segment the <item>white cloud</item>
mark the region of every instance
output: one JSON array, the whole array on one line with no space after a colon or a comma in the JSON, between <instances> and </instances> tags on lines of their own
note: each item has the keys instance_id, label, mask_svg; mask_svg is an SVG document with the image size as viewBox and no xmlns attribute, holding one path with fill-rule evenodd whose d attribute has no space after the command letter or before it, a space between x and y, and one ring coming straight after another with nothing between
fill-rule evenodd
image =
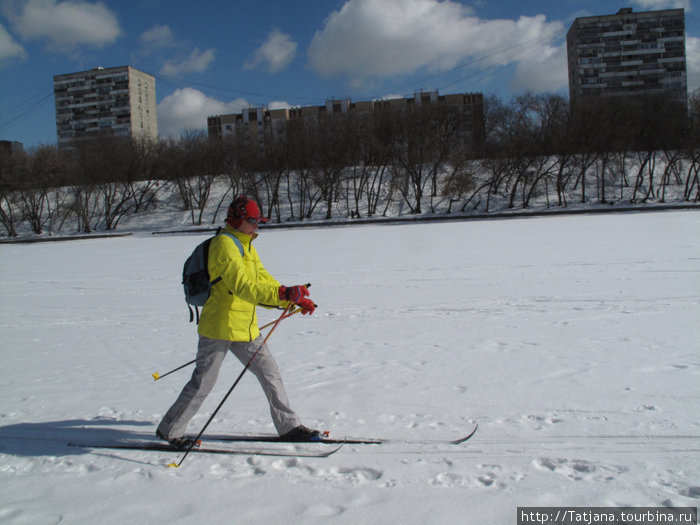
<instances>
[{"instance_id":1,"label":"white cloud","mask_svg":"<svg viewBox=\"0 0 700 525\"><path fill-rule=\"evenodd\" d=\"M26 57L26 53L23 47L18 43L14 39L0 22L0 64L14 59L22 59Z\"/></svg>"},{"instance_id":2,"label":"white cloud","mask_svg":"<svg viewBox=\"0 0 700 525\"><path fill-rule=\"evenodd\" d=\"M172 59L167 61L161 69L159 73L166 75L176 76L182 73L201 72L205 71L214 60L215 49L208 49L200 52L199 48L195 48L189 55L180 60Z\"/></svg>"},{"instance_id":3,"label":"white cloud","mask_svg":"<svg viewBox=\"0 0 700 525\"><path fill-rule=\"evenodd\" d=\"M686 57L687 85L688 93L690 93L696 89L700 88L700 38L692 37L686 34Z\"/></svg>"},{"instance_id":4,"label":"white cloud","mask_svg":"<svg viewBox=\"0 0 700 525\"><path fill-rule=\"evenodd\" d=\"M267 105L268 109L288 109L292 107L288 102L284 101L272 101Z\"/></svg>"},{"instance_id":5,"label":"white cloud","mask_svg":"<svg viewBox=\"0 0 700 525\"><path fill-rule=\"evenodd\" d=\"M566 43L557 47L547 46L543 47L533 54L519 59L513 76L510 81L510 88L515 92L527 90L535 92L554 91L568 86L568 69Z\"/></svg>"},{"instance_id":6,"label":"white cloud","mask_svg":"<svg viewBox=\"0 0 700 525\"><path fill-rule=\"evenodd\" d=\"M168 25L155 25L155 26L141 34L139 38L142 44L148 48L169 48L175 46L174 34Z\"/></svg>"},{"instance_id":7,"label":"white cloud","mask_svg":"<svg viewBox=\"0 0 700 525\"><path fill-rule=\"evenodd\" d=\"M117 39L121 31L116 15L101 3L90 3L80 0L67 0L59 2L55 0L29 0L23 4L8 5L5 11L16 32L25 40L48 40L50 44L49 49L67 53L85 45L99 48L112 43Z\"/></svg>"},{"instance_id":8,"label":"white cloud","mask_svg":"<svg viewBox=\"0 0 700 525\"><path fill-rule=\"evenodd\" d=\"M556 54L551 42L564 36L565 28L561 22L547 22L544 15L529 17L522 16L517 20L482 20L472 15L472 11L461 4L448 0L347 0L341 9L332 13L321 30L316 32L308 50L310 65L319 73L328 76L346 76L359 83L373 77L383 77L413 73L423 68L432 73L442 72L470 61L472 68L484 68L522 62L521 82L527 81L526 66L539 66L540 72L546 72L538 81L541 86L560 85L561 72L548 73L542 62L529 58Z\"/></svg>"},{"instance_id":9,"label":"white cloud","mask_svg":"<svg viewBox=\"0 0 700 525\"><path fill-rule=\"evenodd\" d=\"M207 130L207 116L240 112L244 108L250 105L245 99L237 99L230 102L225 102L209 97L200 91L192 88L182 88L165 97L157 106L158 123L159 135L164 136L179 136L183 130Z\"/></svg>"},{"instance_id":10,"label":"white cloud","mask_svg":"<svg viewBox=\"0 0 700 525\"><path fill-rule=\"evenodd\" d=\"M294 59L298 45L292 40L291 36L276 29L269 33L266 42L259 47L255 52L252 59L244 64L244 69L253 69L264 64L270 73L278 72L285 68Z\"/></svg>"},{"instance_id":11,"label":"white cloud","mask_svg":"<svg viewBox=\"0 0 700 525\"><path fill-rule=\"evenodd\" d=\"M678 8L683 8L687 11L691 11L691 4L690 0L632 0L631 3L644 10L658 10Z\"/></svg>"},{"instance_id":12,"label":"white cloud","mask_svg":"<svg viewBox=\"0 0 700 525\"><path fill-rule=\"evenodd\" d=\"M172 29L167 25L155 25L141 34L139 40L142 46L141 52L145 55L149 55L175 49L175 51L170 51L175 55L164 63L159 72L164 75L176 76L187 73L199 73L207 70L214 60L216 51L213 47L203 51L196 47L187 54L187 50L191 49L191 45L185 42L178 42Z\"/></svg>"}]
</instances>

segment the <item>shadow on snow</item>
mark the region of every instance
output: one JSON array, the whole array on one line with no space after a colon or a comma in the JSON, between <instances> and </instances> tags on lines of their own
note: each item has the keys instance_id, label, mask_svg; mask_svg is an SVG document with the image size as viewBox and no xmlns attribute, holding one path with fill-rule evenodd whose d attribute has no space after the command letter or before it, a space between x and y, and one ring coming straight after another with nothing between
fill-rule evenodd
<instances>
[{"instance_id":1,"label":"shadow on snow","mask_svg":"<svg viewBox=\"0 0 700 525\"><path fill-rule=\"evenodd\" d=\"M144 421L117 420L104 417L98 417L91 419L76 419L61 421L34 423L22 423L4 426L0 426L0 453L21 456L33 457L38 456L60 456L79 455L90 453L89 449L68 446L68 443L95 444L101 444L155 438L153 423ZM133 427L150 427L147 432L137 430Z\"/></svg>"}]
</instances>

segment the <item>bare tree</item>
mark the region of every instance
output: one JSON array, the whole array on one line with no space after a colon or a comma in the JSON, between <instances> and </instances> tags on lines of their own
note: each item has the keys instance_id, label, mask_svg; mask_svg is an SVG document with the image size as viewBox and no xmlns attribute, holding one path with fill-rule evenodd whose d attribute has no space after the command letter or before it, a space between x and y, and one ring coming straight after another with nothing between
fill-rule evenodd
<instances>
[{"instance_id":1,"label":"bare tree","mask_svg":"<svg viewBox=\"0 0 700 525\"><path fill-rule=\"evenodd\" d=\"M166 186L161 179L162 174L161 160L163 145L160 141L146 139L140 139L132 141L133 154L136 158L136 169L133 173L134 177L126 181L130 188L130 193L134 201L133 214L149 208L157 203L158 193Z\"/></svg>"},{"instance_id":2,"label":"bare tree","mask_svg":"<svg viewBox=\"0 0 700 525\"><path fill-rule=\"evenodd\" d=\"M76 140L72 146L69 161L69 201L67 205L67 212L75 216L77 220L77 228L79 232L91 233L98 225L102 211L100 197L101 170L100 157L101 153L97 144L93 142Z\"/></svg>"},{"instance_id":3,"label":"bare tree","mask_svg":"<svg viewBox=\"0 0 700 525\"><path fill-rule=\"evenodd\" d=\"M379 109L364 117L367 130L360 142L362 178L366 179L364 186L367 208L367 215L371 217L377 214L377 209L383 197L386 201L383 215L386 215L387 209L392 200L393 184L387 183L390 162L393 158L394 137L396 132L396 127L393 119L388 111ZM359 218L359 208L356 208L356 213ZM359 200L360 196L355 196Z\"/></svg>"},{"instance_id":4,"label":"bare tree","mask_svg":"<svg viewBox=\"0 0 700 525\"><path fill-rule=\"evenodd\" d=\"M101 196L104 225L107 230L114 230L122 218L136 206L133 193L133 182L138 176L138 158L135 153L132 139L124 137L111 137L91 142L91 146L96 148L95 155L90 159L93 163L93 177L100 182L98 189Z\"/></svg>"},{"instance_id":5,"label":"bare tree","mask_svg":"<svg viewBox=\"0 0 700 525\"><path fill-rule=\"evenodd\" d=\"M465 149L458 149L452 152L448 161L448 172L445 177L442 187L442 195L448 198L449 203L447 213L451 213L453 205L460 202L466 196L471 194L471 196L461 208L462 213L477 192L474 192L476 179L474 165L469 162L470 152L466 152Z\"/></svg>"},{"instance_id":6,"label":"bare tree","mask_svg":"<svg viewBox=\"0 0 700 525\"><path fill-rule=\"evenodd\" d=\"M0 154L0 220L9 237L17 237L17 228L20 218L19 206L16 199L19 176L19 166L20 162L24 162L24 157L7 152L3 151Z\"/></svg>"},{"instance_id":7,"label":"bare tree","mask_svg":"<svg viewBox=\"0 0 700 525\"><path fill-rule=\"evenodd\" d=\"M275 217L278 223L281 222L280 195L282 190L282 185L288 170L288 162L289 146L284 128L271 128L266 130L264 144L259 148L255 149L255 156L256 160L253 165L253 170L257 172L253 186L253 190L257 200L266 211L266 217Z\"/></svg>"},{"instance_id":8,"label":"bare tree","mask_svg":"<svg viewBox=\"0 0 700 525\"><path fill-rule=\"evenodd\" d=\"M459 133L464 130L464 121L460 109L448 106L432 103L395 112L394 117L398 125L392 150L394 157L394 184L413 214L422 214L422 202L427 184L431 183L431 211L434 211L432 196L437 195L438 177L451 149L460 140L465 138Z\"/></svg>"},{"instance_id":9,"label":"bare tree","mask_svg":"<svg viewBox=\"0 0 700 525\"><path fill-rule=\"evenodd\" d=\"M302 119L287 122L286 135L288 143L287 152L287 169L286 176L287 196L292 214L291 219L297 218L301 220L311 218L312 214L324 197L323 188L316 183L319 161L319 143L318 122L314 119Z\"/></svg>"},{"instance_id":10,"label":"bare tree","mask_svg":"<svg viewBox=\"0 0 700 525\"><path fill-rule=\"evenodd\" d=\"M195 225L201 225L205 209L211 194L212 186L218 175L225 169L224 162L224 148L221 141L210 140L202 133L189 131L178 141L170 140L166 147L166 160L170 177L176 183L185 210L190 211L191 223Z\"/></svg>"},{"instance_id":11,"label":"bare tree","mask_svg":"<svg viewBox=\"0 0 700 525\"><path fill-rule=\"evenodd\" d=\"M318 135L317 140L317 153L314 157L317 169L312 172L311 182L319 189L326 206L326 212L325 219L332 219L333 204L338 200L344 172L349 158L350 138L350 128L347 124L347 119L343 116L337 117L330 116L318 121L315 130Z\"/></svg>"},{"instance_id":12,"label":"bare tree","mask_svg":"<svg viewBox=\"0 0 700 525\"><path fill-rule=\"evenodd\" d=\"M52 224L62 205L61 192L57 190L65 179L66 165L64 156L53 146L41 146L21 156L21 162L23 175L19 183L18 197L24 220L28 221L34 233L41 234L46 226Z\"/></svg>"},{"instance_id":13,"label":"bare tree","mask_svg":"<svg viewBox=\"0 0 700 525\"><path fill-rule=\"evenodd\" d=\"M683 146L684 158L688 163L684 188L684 197L687 201L694 199L696 202L700 200L700 180L699 176L700 168L700 88L693 91L689 98L688 130L687 138ZM692 196L695 191L695 197Z\"/></svg>"}]
</instances>

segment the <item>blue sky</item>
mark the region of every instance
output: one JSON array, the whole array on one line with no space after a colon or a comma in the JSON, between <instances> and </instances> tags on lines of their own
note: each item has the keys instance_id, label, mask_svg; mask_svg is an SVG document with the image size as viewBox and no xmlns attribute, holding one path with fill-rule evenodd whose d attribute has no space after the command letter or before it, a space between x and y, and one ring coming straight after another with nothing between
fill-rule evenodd
<instances>
[{"instance_id":1,"label":"blue sky","mask_svg":"<svg viewBox=\"0 0 700 525\"><path fill-rule=\"evenodd\" d=\"M0 139L23 142L25 148L56 143L52 76L101 67L130 65L156 76L159 133L162 137L176 135L184 129L205 129L207 115L237 112L243 107L263 105L273 107L323 104L329 97L359 100L411 95L417 90L439 89L441 93L476 92L497 96L505 102L524 91L568 94L565 37L575 17L616 13L621 7L632 7L636 11L682 7L686 9L687 52L689 91L700 86L700 13L696 16L691 0L464 0L129 0L0 0Z\"/></svg>"}]
</instances>

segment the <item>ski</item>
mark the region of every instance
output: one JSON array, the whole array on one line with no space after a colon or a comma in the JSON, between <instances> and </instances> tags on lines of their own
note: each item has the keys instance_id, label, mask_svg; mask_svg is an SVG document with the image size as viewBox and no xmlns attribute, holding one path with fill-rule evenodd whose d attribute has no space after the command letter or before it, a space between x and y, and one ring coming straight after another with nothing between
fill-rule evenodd
<instances>
[{"instance_id":1,"label":"ski","mask_svg":"<svg viewBox=\"0 0 700 525\"><path fill-rule=\"evenodd\" d=\"M201 447L193 447L190 452L212 454L237 455L255 455L285 457L326 458L332 455L342 448L344 443L340 442L338 446L329 450L321 451L290 451L263 449L236 449ZM70 442L67 446L94 449L136 450L181 453L187 452L185 450L176 448L164 443L144 442L92 444L93 443L82 443Z\"/></svg>"},{"instance_id":2,"label":"ski","mask_svg":"<svg viewBox=\"0 0 700 525\"><path fill-rule=\"evenodd\" d=\"M468 434L456 439L429 439L419 440L388 438L364 438L360 437L332 438L328 437L328 432L324 432L322 438L304 443L348 444L354 444L358 445L365 444L378 445L383 444L448 445L456 445L464 443L474 436L478 428L478 423ZM294 443L282 439L278 436L270 434L262 434L256 435L241 434L239 435L216 435L202 436L202 441L239 442L259 442L282 443Z\"/></svg>"},{"instance_id":3,"label":"ski","mask_svg":"<svg viewBox=\"0 0 700 525\"><path fill-rule=\"evenodd\" d=\"M200 439L205 442L210 441L226 442L273 443L302 444L380 444L384 442L378 439L366 438L356 438L338 439L327 437L306 441L297 441L285 440L278 436L270 434L252 435L218 435L202 436Z\"/></svg>"}]
</instances>

